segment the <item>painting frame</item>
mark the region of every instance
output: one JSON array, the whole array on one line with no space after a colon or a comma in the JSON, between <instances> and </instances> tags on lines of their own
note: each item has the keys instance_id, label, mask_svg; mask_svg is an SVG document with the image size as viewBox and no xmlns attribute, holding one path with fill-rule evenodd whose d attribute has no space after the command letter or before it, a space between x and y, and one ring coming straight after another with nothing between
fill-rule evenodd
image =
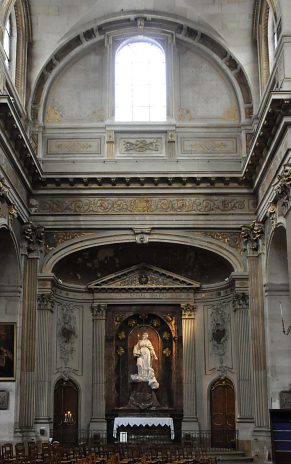
<instances>
[{"instance_id":1,"label":"painting frame","mask_svg":"<svg viewBox=\"0 0 291 464\"><path fill-rule=\"evenodd\" d=\"M16 381L16 322L0 322L0 382L9 381Z\"/></svg>"}]
</instances>

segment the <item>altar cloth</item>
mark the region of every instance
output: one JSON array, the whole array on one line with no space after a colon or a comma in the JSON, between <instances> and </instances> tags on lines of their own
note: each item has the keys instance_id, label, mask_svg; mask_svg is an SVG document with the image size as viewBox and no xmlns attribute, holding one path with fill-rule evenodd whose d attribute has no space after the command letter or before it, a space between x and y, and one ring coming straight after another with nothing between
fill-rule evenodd
<instances>
[{"instance_id":1,"label":"altar cloth","mask_svg":"<svg viewBox=\"0 0 291 464\"><path fill-rule=\"evenodd\" d=\"M118 417L114 419L113 437L117 437L117 431L118 427L123 426L166 426L170 427L171 435L171 439L173 440L175 436L174 432L174 428L173 419L168 417Z\"/></svg>"}]
</instances>

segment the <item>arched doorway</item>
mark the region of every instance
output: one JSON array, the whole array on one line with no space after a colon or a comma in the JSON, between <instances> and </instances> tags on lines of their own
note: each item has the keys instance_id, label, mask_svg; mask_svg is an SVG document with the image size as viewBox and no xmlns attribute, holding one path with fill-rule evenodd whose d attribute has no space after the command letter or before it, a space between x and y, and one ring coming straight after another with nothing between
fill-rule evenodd
<instances>
[{"instance_id":1,"label":"arched doorway","mask_svg":"<svg viewBox=\"0 0 291 464\"><path fill-rule=\"evenodd\" d=\"M53 436L54 440L67 444L76 444L78 440L78 388L75 383L71 380L60 379L55 385L54 396L54 431Z\"/></svg>"},{"instance_id":2,"label":"arched doorway","mask_svg":"<svg viewBox=\"0 0 291 464\"><path fill-rule=\"evenodd\" d=\"M235 448L235 395L233 383L228 379L219 379L211 385L210 392L211 429L212 437L212 446L220 448Z\"/></svg>"}]
</instances>

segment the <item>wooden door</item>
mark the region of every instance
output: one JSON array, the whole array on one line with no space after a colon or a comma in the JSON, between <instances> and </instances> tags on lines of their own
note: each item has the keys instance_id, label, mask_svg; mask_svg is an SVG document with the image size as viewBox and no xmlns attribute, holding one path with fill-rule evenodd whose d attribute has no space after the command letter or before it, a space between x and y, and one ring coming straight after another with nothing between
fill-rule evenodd
<instances>
[{"instance_id":1,"label":"wooden door","mask_svg":"<svg viewBox=\"0 0 291 464\"><path fill-rule=\"evenodd\" d=\"M53 438L61 443L70 444L77 444L78 440L78 388L70 379L69 381L62 379L56 383L54 394L54 431Z\"/></svg>"},{"instance_id":2,"label":"wooden door","mask_svg":"<svg viewBox=\"0 0 291 464\"><path fill-rule=\"evenodd\" d=\"M235 448L236 444L235 421L235 398L234 387L232 383L229 379L220 379L211 386L210 398L211 418L212 446L220 448Z\"/></svg>"}]
</instances>

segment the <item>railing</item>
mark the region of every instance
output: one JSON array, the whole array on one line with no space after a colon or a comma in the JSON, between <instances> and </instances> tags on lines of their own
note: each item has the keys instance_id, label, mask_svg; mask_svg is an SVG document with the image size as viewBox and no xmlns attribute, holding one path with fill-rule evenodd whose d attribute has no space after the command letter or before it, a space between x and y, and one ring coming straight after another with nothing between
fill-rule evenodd
<instances>
[{"instance_id":1,"label":"railing","mask_svg":"<svg viewBox=\"0 0 291 464\"><path fill-rule=\"evenodd\" d=\"M175 442L175 445L180 445L184 447L195 449L201 449L207 452L230 452L238 449L238 430L226 430L222 429L213 431L207 430L203 430L183 433L181 441L180 443ZM79 430L73 437L63 436L64 440L58 440L64 444L84 444L91 448L102 446L122 444L123 438L118 434L116 439L108 440L108 436L106 431L97 431ZM155 444L160 445L166 444L169 445L173 444L169 434L141 434L135 435L129 432L126 437L126 443L129 445L139 444L146 445L147 443L151 445ZM68 443L64 443L66 439Z\"/></svg>"}]
</instances>

